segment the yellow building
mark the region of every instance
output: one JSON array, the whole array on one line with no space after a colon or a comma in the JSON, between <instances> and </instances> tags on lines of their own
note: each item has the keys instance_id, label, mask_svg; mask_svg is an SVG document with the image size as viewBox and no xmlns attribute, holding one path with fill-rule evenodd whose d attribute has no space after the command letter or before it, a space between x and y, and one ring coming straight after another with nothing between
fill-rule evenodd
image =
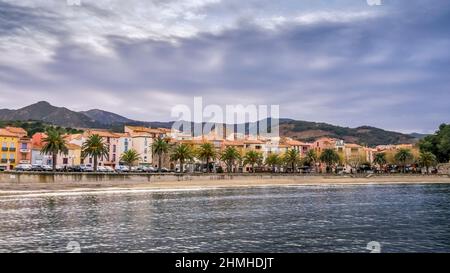
<instances>
[{"instance_id":1,"label":"yellow building","mask_svg":"<svg viewBox=\"0 0 450 273\"><path fill-rule=\"evenodd\" d=\"M75 144L67 143L66 146L68 149L68 153L66 154L59 154L57 158L57 166L63 167L76 166L81 164L81 146Z\"/></svg>"},{"instance_id":2,"label":"yellow building","mask_svg":"<svg viewBox=\"0 0 450 273\"><path fill-rule=\"evenodd\" d=\"M19 140L19 136L17 134L13 133L6 129L0 128L0 142L1 146L0 157L0 170L12 170L17 163L17 158L16 158Z\"/></svg>"}]
</instances>

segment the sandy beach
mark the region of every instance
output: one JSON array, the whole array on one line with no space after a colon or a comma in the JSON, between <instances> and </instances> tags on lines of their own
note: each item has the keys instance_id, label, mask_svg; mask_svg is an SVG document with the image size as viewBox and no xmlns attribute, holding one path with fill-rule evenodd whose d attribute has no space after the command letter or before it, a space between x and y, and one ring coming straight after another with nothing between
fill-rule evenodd
<instances>
[{"instance_id":1,"label":"sandy beach","mask_svg":"<svg viewBox=\"0 0 450 273\"><path fill-rule=\"evenodd\" d=\"M326 176L287 176L266 178L262 177L239 177L232 179L225 179L219 180L215 179L207 180L170 181L135 182L123 181L79 182L60 182L42 183L36 182L32 183L28 182L24 183L0 183L0 197L6 197L56 195L70 195L84 193L102 193L152 191L196 190L243 187L259 187L282 186L319 186L342 185L362 185L385 184L437 184L450 183L450 176L442 175L444 176L377 176L361 178Z\"/></svg>"}]
</instances>

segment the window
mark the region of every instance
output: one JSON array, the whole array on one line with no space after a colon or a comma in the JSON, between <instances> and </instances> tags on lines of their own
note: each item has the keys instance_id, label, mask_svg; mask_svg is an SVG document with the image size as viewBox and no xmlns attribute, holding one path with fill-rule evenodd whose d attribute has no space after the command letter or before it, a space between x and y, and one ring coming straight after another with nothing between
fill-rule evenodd
<instances>
[{"instance_id":1,"label":"window","mask_svg":"<svg viewBox=\"0 0 450 273\"><path fill-rule=\"evenodd\" d=\"M116 153L116 145L113 145L113 153Z\"/></svg>"},{"instance_id":2,"label":"window","mask_svg":"<svg viewBox=\"0 0 450 273\"><path fill-rule=\"evenodd\" d=\"M15 159L15 154L11 153L10 156L11 161L12 160Z\"/></svg>"},{"instance_id":3,"label":"window","mask_svg":"<svg viewBox=\"0 0 450 273\"><path fill-rule=\"evenodd\" d=\"M10 144L10 148L14 149L15 147L15 143L11 142Z\"/></svg>"},{"instance_id":4,"label":"window","mask_svg":"<svg viewBox=\"0 0 450 273\"><path fill-rule=\"evenodd\" d=\"M63 158L63 164L66 165L68 164L68 158Z\"/></svg>"},{"instance_id":5,"label":"window","mask_svg":"<svg viewBox=\"0 0 450 273\"><path fill-rule=\"evenodd\" d=\"M27 143L22 143L21 145L21 149L27 149L28 147Z\"/></svg>"}]
</instances>

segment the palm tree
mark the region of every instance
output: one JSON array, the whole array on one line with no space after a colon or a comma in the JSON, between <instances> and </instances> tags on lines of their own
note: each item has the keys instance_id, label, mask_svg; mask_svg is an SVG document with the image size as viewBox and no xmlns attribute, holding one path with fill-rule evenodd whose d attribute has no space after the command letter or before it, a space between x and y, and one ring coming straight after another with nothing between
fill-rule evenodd
<instances>
[{"instance_id":1,"label":"palm tree","mask_svg":"<svg viewBox=\"0 0 450 273\"><path fill-rule=\"evenodd\" d=\"M431 166L435 166L437 162L437 158L433 153L429 152L423 152L420 154L419 161L420 165L426 167L426 173L429 174L429 169Z\"/></svg>"},{"instance_id":2,"label":"palm tree","mask_svg":"<svg viewBox=\"0 0 450 273\"><path fill-rule=\"evenodd\" d=\"M274 172L276 171L276 167L281 164L282 158L277 154L273 153L269 155L268 154L268 158L267 156L265 164L271 166L272 170L272 172Z\"/></svg>"},{"instance_id":3,"label":"palm tree","mask_svg":"<svg viewBox=\"0 0 450 273\"><path fill-rule=\"evenodd\" d=\"M181 144L176 146L175 146L172 152L171 156L171 160L174 161L179 161L180 163L180 172L183 173L184 171L184 163L187 161L193 160L194 156L193 150L192 150L191 146L185 144Z\"/></svg>"},{"instance_id":4,"label":"palm tree","mask_svg":"<svg viewBox=\"0 0 450 273\"><path fill-rule=\"evenodd\" d=\"M378 165L379 165L380 169L381 172L383 170L383 166L387 163L386 154L384 153L377 153L374 158L373 162Z\"/></svg>"},{"instance_id":5,"label":"palm tree","mask_svg":"<svg viewBox=\"0 0 450 273\"><path fill-rule=\"evenodd\" d=\"M44 145L41 150L42 153L46 155L52 155L52 165L53 171L56 171L56 167L57 155L59 154L63 154L67 155L68 153L68 149L66 145L65 141L60 132L52 128L51 128L47 130L47 136L43 140Z\"/></svg>"},{"instance_id":6,"label":"palm tree","mask_svg":"<svg viewBox=\"0 0 450 273\"><path fill-rule=\"evenodd\" d=\"M292 172L296 172L296 166L301 160L299 151L295 149L291 149L287 151L283 158L286 164L291 166L292 170Z\"/></svg>"},{"instance_id":7,"label":"palm tree","mask_svg":"<svg viewBox=\"0 0 450 273\"><path fill-rule=\"evenodd\" d=\"M210 172L210 168L209 165L211 160L215 160L217 154L214 147L211 143L207 142L204 142L199 148L197 152L199 159L200 159L206 162L207 170L207 172Z\"/></svg>"},{"instance_id":8,"label":"palm tree","mask_svg":"<svg viewBox=\"0 0 450 273\"><path fill-rule=\"evenodd\" d=\"M104 143L102 138L97 134L93 134L95 135L92 135L83 143L82 148L82 154L83 158L88 156L93 157L94 161L94 165L93 167L95 173L97 171L98 163L98 159L100 158L107 157L109 153L108 145Z\"/></svg>"},{"instance_id":9,"label":"palm tree","mask_svg":"<svg viewBox=\"0 0 450 273\"><path fill-rule=\"evenodd\" d=\"M226 162L225 163L227 167L227 172L230 173L232 172L232 169L235 164L237 160L239 160L241 156L238 150L234 147L228 147L221 153L220 158L220 160L224 162Z\"/></svg>"},{"instance_id":10,"label":"palm tree","mask_svg":"<svg viewBox=\"0 0 450 273\"><path fill-rule=\"evenodd\" d=\"M136 162L140 160L141 157L137 151L133 149L127 151L122 154L120 160L130 167Z\"/></svg>"},{"instance_id":11,"label":"palm tree","mask_svg":"<svg viewBox=\"0 0 450 273\"><path fill-rule=\"evenodd\" d=\"M320 156L320 161L326 164L327 168L327 172L328 174L331 170L331 166L334 164L338 163L340 160L339 154L333 149L325 149Z\"/></svg>"},{"instance_id":12,"label":"palm tree","mask_svg":"<svg viewBox=\"0 0 450 273\"><path fill-rule=\"evenodd\" d=\"M162 168L162 158L164 154L168 153L169 149L169 145L167 141L164 139L159 137L153 142L152 147L153 154L159 155L158 156L158 172L161 172Z\"/></svg>"},{"instance_id":13,"label":"palm tree","mask_svg":"<svg viewBox=\"0 0 450 273\"><path fill-rule=\"evenodd\" d=\"M244 165L251 165L252 169L252 172L255 173L255 166L256 164L260 164L262 160L262 154L252 150L249 150L245 155L243 159L244 159Z\"/></svg>"},{"instance_id":14,"label":"palm tree","mask_svg":"<svg viewBox=\"0 0 450 273\"><path fill-rule=\"evenodd\" d=\"M318 172L317 167L317 163L318 159L317 152L316 154L315 150L311 149L306 154L304 160L306 161L304 162L310 165L310 166L313 165L315 169L316 172Z\"/></svg>"},{"instance_id":15,"label":"palm tree","mask_svg":"<svg viewBox=\"0 0 450 273\"><path fill-rule=\"evenodd\" d=\"M412 161L414 157L413 156L413 155L409 149L399 149L399 150L395 155L395 160L400 163L400 164L402 167L402 172L405 173L406 171L406 166L407 162Z\"/></svg>"}]
</instances>

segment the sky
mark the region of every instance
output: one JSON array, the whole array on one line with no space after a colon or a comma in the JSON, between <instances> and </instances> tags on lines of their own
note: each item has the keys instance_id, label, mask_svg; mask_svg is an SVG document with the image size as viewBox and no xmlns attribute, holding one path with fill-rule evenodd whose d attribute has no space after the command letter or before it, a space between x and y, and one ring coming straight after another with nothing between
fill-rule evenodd
<instances>
[{"instance_id":1,"label":"sky","mask_svg":"<svg viewBox=\"0 0 450 273\"><path fill-rule=\"evenodd\" d=\"M374 0L176 0L79 0L81 5L70 5L71 0L0 0L0 108L16 109L43 100L78 111L96 108L117 113L133 119L149 121L172 121L171 110L178 103L192 106L194 97L202 97L204 104L233 105L280 105L280 117L322 122L351 127L368 125L396 131L427 133L435 131L440 123L450 123L450 0L383 0L380 5L368 5Z\"/></svg>"}]
</instances>

